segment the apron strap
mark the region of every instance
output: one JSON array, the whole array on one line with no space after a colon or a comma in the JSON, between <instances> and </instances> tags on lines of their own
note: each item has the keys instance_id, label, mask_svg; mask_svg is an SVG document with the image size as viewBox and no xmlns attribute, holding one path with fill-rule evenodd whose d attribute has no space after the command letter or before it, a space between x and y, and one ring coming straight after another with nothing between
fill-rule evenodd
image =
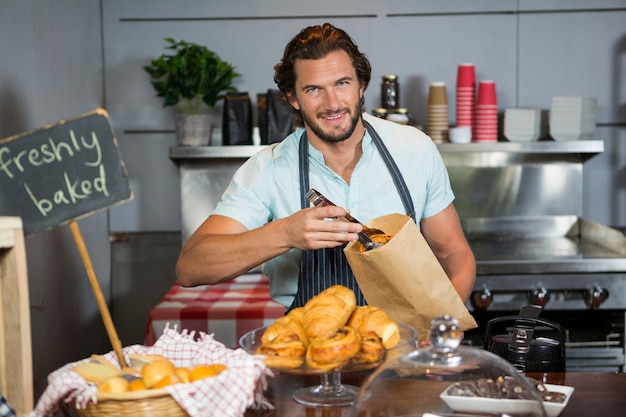
<instances>
[{"instance_id":1,"label":"apron strap","mask_svg":"<svg viewBox=\"0 0 626 417\"><path fill-rule=\"evenodd\" d=\"M363 123L382 157L390 173L398 192L399 193L407 215L411 217L413 221L417 223L413 201L405 181L398 167L384 143L373 127L367 121L363 120Z\"/></svg>"}]
</instances>

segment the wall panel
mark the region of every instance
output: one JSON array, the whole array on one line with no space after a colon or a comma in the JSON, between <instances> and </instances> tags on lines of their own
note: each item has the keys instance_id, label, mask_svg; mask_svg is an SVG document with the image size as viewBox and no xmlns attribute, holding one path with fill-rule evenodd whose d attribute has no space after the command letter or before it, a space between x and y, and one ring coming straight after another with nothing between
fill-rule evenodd
<instances>
[{"instance_id":1,"label":"wall panel","mask_svg":"<svg viewBox=\"0 0 626 417\"><path fill-rule=\"evenodd\" d=\"M279 59L286 42L303 27L328 21L347 30L373 62L372 81L366 95L366 105L370 110L380 105L380 77L387 73L399 74L401 87L401 104L409 109L417 124L424 125L427 118L427 95L429 82L442 81L447 83L451 125L455 120L453 100L457 64L470 61L476 65L478 79L491 79L497 82L500 113L510 107L548 107L552 95L593 95L599 98L599 122L608 128L609 141L619 141L615 133L626 116L617 110L624 104L623 53L626 0L595 2L580 0L566 2L526 0L488 1L381 1L312 2L277 0L261 2L163 1L112 1L103 2L104 49L107 107L116 125L131 176L139 191L137 198L126 207L111 208L111 229L123 231L180 230L177 180L166 154L168 147L174 144L172 109L163 109L141 67L165 51L163 37L168 36L204 44L235 65L243 75L236 86L255 98L256 94L274 87L272 67ZM608 164L610 170L622 168L612 155L601 155L601 161L589 166L590 176L603 178L608 190L589 190L585 198L594 200L620 186L600 168ZM591 207L585 215L604 223L623 224L626 208L614 201L609 209L598 211ZM147 159L162 163L163 167L143 167L147 152L154 154ZM162 184L160 193L154 195L150 181ZM145 211L145 207L159 207L159 213ZM214 119L220 123L220 106Z\"/></svg>"}]
</instances>

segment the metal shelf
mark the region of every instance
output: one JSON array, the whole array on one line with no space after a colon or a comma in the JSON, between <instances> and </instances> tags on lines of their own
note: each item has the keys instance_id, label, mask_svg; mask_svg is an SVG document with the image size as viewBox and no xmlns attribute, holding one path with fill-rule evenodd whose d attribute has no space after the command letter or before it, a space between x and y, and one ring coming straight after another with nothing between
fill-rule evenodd
<instances>
[{"instance_id":1,"label":"metal shelf","mask_svg":"<svg viewBox=\"0 0 626 417\"><path fill-rule=\"evenodd\" d=\"M594 156L604 151L604 142L599 140L559 142L548 140L543 141L523 142L509 142L475 143L458 145L445 143L437 145L447 166L497 167L518 164L582 163Z\"/></svg>"},{"instance_id":2,"label":"metal shelf","mask_svg":"<svg viewBox=\"0 0 626 417\"><path fill-rule=\"evenodd\" d=\"M602 140L594 140L559 142L548 140L528 142L502 142L457 144L445 143L436 144L447 165L484 166L499 166L513 163L528 162L542 163L571 162L578 163L583 162L604 151L604 144ZM174 160L199 159L246 159L268 146L266 145L247 145L243 146L174 146L170 148L169 157Z\"/></svg>"},{"instance_id":3,"label":"metal shelf","mask_svg":"<svg viewBox=\"0 0 626 417\"><path fill-rule=\"evenodd\" d=\"M176 146L170 147L169 156L172 160L183 159L246 159L266 147L262 145L258 146L250 145L244 146Z\"/></svg>"}]
</instances>

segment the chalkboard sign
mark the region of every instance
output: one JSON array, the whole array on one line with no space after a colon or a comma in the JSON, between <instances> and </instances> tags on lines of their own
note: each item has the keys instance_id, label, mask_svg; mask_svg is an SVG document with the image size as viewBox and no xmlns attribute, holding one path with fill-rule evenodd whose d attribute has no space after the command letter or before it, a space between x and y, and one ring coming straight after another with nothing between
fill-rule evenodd
<instances>
[{"instance_id":1,"label":"chalkboard sign","mask_svg":"<svg viewBox=\"0 0 626 417\"><path fill-rule=\"evenodd\" d=\"M104 109L98 109L28 132L0 140L0 216L21 216L25 235L37 233L132 198L127 175L107 113Z\"/></svg>"}]
</instances>

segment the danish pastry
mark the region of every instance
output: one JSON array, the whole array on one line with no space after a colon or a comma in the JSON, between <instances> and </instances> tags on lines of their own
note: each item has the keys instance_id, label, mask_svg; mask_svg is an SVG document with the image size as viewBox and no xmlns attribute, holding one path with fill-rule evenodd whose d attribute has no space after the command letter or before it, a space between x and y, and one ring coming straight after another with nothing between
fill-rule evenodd
<instances>
[{"instance_id":1,"label":"danish pastry","mask_svg":"<svg viewBox=\"0 0 626 417\"><path fill-rule=\"evenodd\" d=\"M304 364L306 349L303 343L298 340L291 340L293 341L275 342L259 346L256 351L257 354L261 354L266 356L265 361L266 365L272 368L283 369L291 369L300 367Z\"/></svg>"},{"instance_id":2,"label":"danish pastry","mask_svg":"<svg viewBox=\"0 0 626 417\"><path fill-rule=\"evenodd\" d=\"M372 332L361 337L361 346L359 351L349 362L357 364L376 363L382 361L385 353L385 349L379 337Z\"/></svg>"},{"instance_id":3,"label":"danish pastry","mask_svg":"<svg viewBox=\"0 0 626 417\"><path fill-rule=\"evenodd\" d=\"M327 370L331 370L339 367L345 364L361 350L361 336L352 328L344 325L337 330L317 337L311 341L306 353L306 362L308 367L312 369Z\"/></svg>"}]
</instances>

